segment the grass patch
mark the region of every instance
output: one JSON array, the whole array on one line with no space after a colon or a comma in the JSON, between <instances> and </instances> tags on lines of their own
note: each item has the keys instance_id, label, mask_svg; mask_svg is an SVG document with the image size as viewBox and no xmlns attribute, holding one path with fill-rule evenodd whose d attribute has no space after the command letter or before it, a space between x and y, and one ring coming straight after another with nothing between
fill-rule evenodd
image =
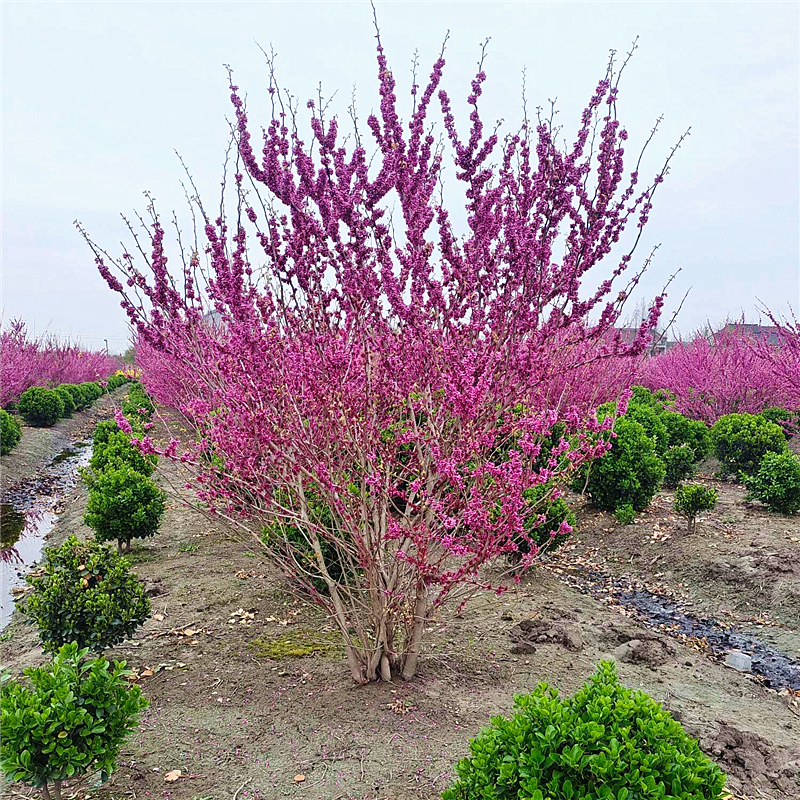
<instances>
[{"instance_id":1,"label":"grass patch","mask_svg":"<svg viewBox=\"0 0 800 800\"><path fill-rule=\"evenodd\" d=\"M178 551L180 553L186 553L191 554L197 552L200 546L196 543L190 543L188 544L184 544L179 546Z\"/></svg>"},{"instance_id":2,"label":"grass patch","mask_svg":"<svg viewBox=\"0 0 800 800\"><path fill-rule=\"evenodd\" d=\"M339 637L334 634L321 634L304 629L297 630L274 638L260 637L249 643L248 648L252 651L255 658L262 658L275 660L285 658L300 658L318 654L342 655L343 649Z\"/></svg>"},{"instance_id":3,"label":"grass patch","mask_svg":"<svg viewBox=\"0 0 800 800\"><path fill-rule=\"evenodd\" d=\"M154 549L139 546L138 548L134 546L130 552L124 552L123 555L129 560L132 565L146 563L157 560L159 556L158 552Z\"/></svg>"}]
</instances>

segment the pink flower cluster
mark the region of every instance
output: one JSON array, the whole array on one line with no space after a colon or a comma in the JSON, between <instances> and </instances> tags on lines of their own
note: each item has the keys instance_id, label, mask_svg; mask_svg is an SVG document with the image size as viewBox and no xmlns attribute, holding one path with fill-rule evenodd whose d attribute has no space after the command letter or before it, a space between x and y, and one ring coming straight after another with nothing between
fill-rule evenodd
<instances>
[{"instance_id":1,"label":"pink flower cluster","mask_svg":"<svg viewBox=\"0 0 800 800\"><path fill-rule=\"evenodd\" d=\"M29 339L24 321L13 320L9 326L0 331L0 406L4 407L10 403L16 402L24 391L33 385L54 386L66 383L82 383L107 377L120 367L119 361L101 352L88 351L73 343L58 340L55 336L44 336L37 339Z\"/></svg>"}]
</instances>

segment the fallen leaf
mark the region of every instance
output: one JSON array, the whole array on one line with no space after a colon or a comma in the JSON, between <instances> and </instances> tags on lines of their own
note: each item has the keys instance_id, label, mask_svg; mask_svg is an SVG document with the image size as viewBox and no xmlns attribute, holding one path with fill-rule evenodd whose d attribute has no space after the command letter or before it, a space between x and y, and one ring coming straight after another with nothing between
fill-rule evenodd
<instances>
[{"instance_id":1,"label":"fallen leaf","mask_svg":"<svg viewBox=\"0 0 800 800\"><path fill-rule=\"evenodd\" d=\"M303 782L307 779L306 778L304 774L296 774L293 779L295 783L299 783Z\"/></svg>"},{"instance_id":2,"label":"fallen leaf","mask_svg":"<svg viewBox=\"0 0 800 800\"><path fill-rule=\"evenodd\" d=\"M182 770L177 769L166 773L163 779L167 782L174 782L178 780L182 775Z\"/></svg>"},{"instance_id":3,"label":"fallen leaf","mask_svg":"<svg viewBox=\"0 0 800 800\"><path fill-rule=\"evenodd\" d=\"M201 629L187 628L182 631L183 635L189 637L193 637L200 633Z\"/></svg>"},{"instance_id":4,"label":"fallen leaf","mask_svg":"<svg viewBox=\"0 0 800 800\"><path fill-rule=\"evenodd\" d=\"M157 621L163 621L165 617L164 618L164 614L160 613L155 613L157 614L153 614L153 618Z\"/></svg>"}]
</instances>

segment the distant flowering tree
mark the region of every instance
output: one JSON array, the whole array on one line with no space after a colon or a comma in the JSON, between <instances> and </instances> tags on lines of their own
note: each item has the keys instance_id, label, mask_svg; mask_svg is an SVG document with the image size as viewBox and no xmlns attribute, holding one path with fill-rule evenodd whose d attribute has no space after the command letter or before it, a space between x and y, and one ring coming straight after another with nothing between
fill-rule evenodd
<instances>
[{"instance_id":1,"label":"distant flowering tree","mask_svg":"<svg viewBox=\"0 0 800 800\"><path fill-rule=\"evenodd\" d=\"M781 406L791 402L790 382L786 378L788 362L783 365L781 352L764 340L755 339L738 326L731 326L706 336L700 335L688 343L680 343L665 353L645 362L641 383L652 390L665 389L675 395L675 409L685 415L712 424L722 416L731 413L757 413L769 406Z\"/></svg>"},{"instance_id":2,"label":"distant flowering tree","mask_svg":"<svg viewBox=\"0 0 800 800\"><path fill-rule=\"evenodd\" d=\"M104 378L116 371L119 366L118 360L102 352L88 351L69 341L62 341L53 335L34 340L29 338L25 323L20 320L13 320L0 333L0 406L4 407L17 401L24 391L34 385L55 386L65 383L80 383Z\"/></svg>"},{"instance_id":3,"label":"distant flowering tree","mask_svg":"<svg viewBox=\"0 0 800 800\"><path fill-rule=\"evenodd\" d=\"M781 395L786 406L793 410L800 410L800 324L796 317L782 318L766 309L765 312L777 330L777 345L771 345L767 339L763 338L756 339L751 342L751 347L754 352L766 365L776 384L781 387ZM781 405L778 401L770 405Z\"/></svg>"},{"instance_id":4,"label":"distant flowering tree","mask_svg":"<svg viewBox=\"0 0 800 800\"><path fill-rule=\"evenodd\" d=\"M612 364L639 360L659 316L664 296L657 297L633 342L625 344L613 328L641 270L615 291L612 287L628 268L674 149L654 178L639 189L639 168L626 176L622 163L627 133L617 118L618 76L613 57L582 116L575 142L561 146L553 118L525 119L519 131L504 138L485 128L478 108L486 75L480 65L467 99L470 123L466 138L458 130L450 99L440 84L445 63L442 49L423 91L414 79L409 123L400 120L393 76L378 35L379 110L366 119L377 152L370 156L352 105L353 133L344 140L325 103L310 101L311 143L300 136L297 106L278 89L270 61L269 93L274 107L256 154L244 99L231 81L237 166L227 197L235 197L235 211L210 217L197 200L206 243L180 248L182 281L168 273L162 223L151 204L148 281L129 252L116 259L86 236L102 273L138 331L147 388L159 398L173 401L196 427L197 441L182 448L176 438L158 451L190 467L199 499L261 542L271 560L330 613L342 634L354 681L415 675L426 621L444 601L465 599L479 587L504 591L480 570L489 561L525 545L520 567L530 566L538 550L525 524L542 513L525 502L525 490L545 482L555 491L585 460L602 455L608 447L591 407L623 389L626 379L608 380L599 398L591 382ZM459 236L439 190L447 146L466 197L466 233ZM597 290L581 293L583 276L613 252L629 223L636 229ZM430 120L437 97L445 136L436 140ZM215 324L208 323L208 301L215 312ZM142 449L156 449L146 437Z\"/></svg>"}]
</instances>

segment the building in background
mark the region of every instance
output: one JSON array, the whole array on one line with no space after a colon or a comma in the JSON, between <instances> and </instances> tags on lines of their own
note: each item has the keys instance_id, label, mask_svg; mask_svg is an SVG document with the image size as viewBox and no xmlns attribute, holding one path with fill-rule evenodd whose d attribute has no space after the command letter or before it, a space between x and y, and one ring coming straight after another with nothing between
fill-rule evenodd
<instances>
[{"instance_id":1,"label":"building in background","mask_svg":"<svg viewBox=\"0 0 800 800\"><path fill-rule=\"evenodd\" d=\"M748 323L738 322L736 323L728 323L719 331L723 334L737 332L750 336L757 339L766 339L770 345L779 345L778 328L772 325L762 325L755 323Z\"/></svg>"}]
</instances>

